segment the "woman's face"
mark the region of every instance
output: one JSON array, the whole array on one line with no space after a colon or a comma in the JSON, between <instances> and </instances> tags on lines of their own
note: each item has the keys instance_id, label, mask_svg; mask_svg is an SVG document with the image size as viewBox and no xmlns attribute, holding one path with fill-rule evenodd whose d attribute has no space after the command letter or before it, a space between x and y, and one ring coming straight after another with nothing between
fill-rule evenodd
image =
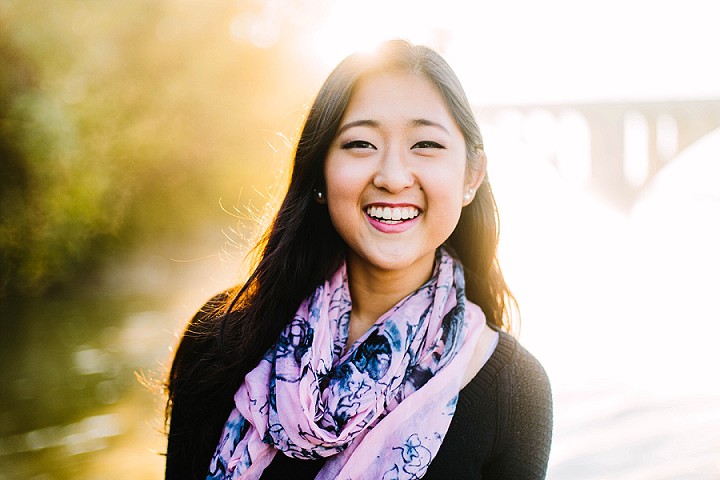
<instances>
[{"instance_id":1,"label":"woman's face","mask_svg":"<svg viewBox=\"0 0 720 480\"><path fill-rule=\"evenodd\" d=\"M431 270L436 248L448 238L458 222L462 207L471 200L463 196L482 181L484 167L466 175L466 153L464 137L438 90L430 81L417 74L395 72L374 74L360 80L354 90L340 124L337 134L328 151L324 169L328 211L334 227L349 247L348 259L379 270L399 270L415 267Z\"/></svg>"}]
</instances>

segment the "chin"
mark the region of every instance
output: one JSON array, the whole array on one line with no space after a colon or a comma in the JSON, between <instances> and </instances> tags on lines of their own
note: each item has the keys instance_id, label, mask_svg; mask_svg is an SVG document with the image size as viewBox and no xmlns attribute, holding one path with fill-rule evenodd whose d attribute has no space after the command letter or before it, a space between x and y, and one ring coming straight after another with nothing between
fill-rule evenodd
<instances>
[{"instance_id":1,"label":"chin","mask_svg":"<svg viewBox=\"0 0 720 480\"><path fill-rule=\"evenodd\" d=\"M373 258L368 258L365 260L376 268L387 271L399 271L417 267L424 261L428 262L431 268L434 261L434 249L432 252L415 255L408 255L407 250L397 252L392 252L382 255L378 255Z\"/></svg>"}]
</instances>

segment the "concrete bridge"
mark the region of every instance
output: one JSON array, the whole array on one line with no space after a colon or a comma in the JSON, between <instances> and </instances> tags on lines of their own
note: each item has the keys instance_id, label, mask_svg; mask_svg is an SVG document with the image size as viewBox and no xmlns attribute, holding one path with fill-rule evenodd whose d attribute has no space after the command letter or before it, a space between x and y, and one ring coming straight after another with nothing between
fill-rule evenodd
<instances>
[{"instance_id":1,"label":"concrete bridge","mask_svg":"<svg viewBox=\"0 0 720 480\"><path fill-rule=\"evenodd\" d=\"M653 177L658 172L681 151L710 132L720 127L720 99L680 101L529 105L517 105L481 107L477 112L479 121L503 129L510 125L521 129L520 135L531 149L539 149L543 156L562 171L570 172L576 181L595 191L617 207L623 209L630 208L636 196Z\"/></svg>"}]
</instances>

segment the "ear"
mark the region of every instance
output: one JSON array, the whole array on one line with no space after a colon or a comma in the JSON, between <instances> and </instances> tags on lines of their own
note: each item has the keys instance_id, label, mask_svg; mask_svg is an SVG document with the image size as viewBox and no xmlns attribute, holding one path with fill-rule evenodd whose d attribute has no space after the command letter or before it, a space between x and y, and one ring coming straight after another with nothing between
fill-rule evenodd
<instances>
[{"instance_id":1,"label":"ear","mask_svg":"<svg viewBox=\"0 0 720 480\"><path fill-rule=\"evenodd\" d=\"M463 207L471 203L474 199L477 191L486 176L487 159L483 150L479 150L476 154L473 164L469 166L466 173L465 186L465 190L463 198Z\"/></svg>"}]
</instances>

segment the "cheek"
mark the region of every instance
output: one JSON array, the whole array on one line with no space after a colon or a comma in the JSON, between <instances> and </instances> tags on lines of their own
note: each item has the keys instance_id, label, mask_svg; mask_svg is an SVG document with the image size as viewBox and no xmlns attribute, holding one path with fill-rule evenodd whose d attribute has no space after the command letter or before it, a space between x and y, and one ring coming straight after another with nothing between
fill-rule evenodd
<instances>
[{"instance_id":1,"label":"cheek","mask_svg":"<svg viewBox=\"0 0 720 480\"><path fill-rule=\"evenodd\" d=\"M347 228L352 228L357 219L357 214L361 206L363 195L368 184L368 173L361 166L353 165L349 162L335 161L329 158L324 169L327 206L331 221L336 230L342 235Z\"/></svg>"},{"instance_id":2,"label":"cheek","mask_svg":"<svg viewBox=\"0 0 720 480\"><path fill-rule=\"evenodd\" d=\"M423 185L423 189L430 202L430 206L434 206L446 210L448 213L460 210L463 205L463 198L466 192L464 173L455 169L443 171L437 171L432 175L428 175Z\"/></svg>"},{"instance_id":3,"label":"cheek","mask_svg":"<svg viewBox=\"0 0 720 480\"><path fill-rule=\"evenodd\" d=\"M352 229L349 213L354 207L357 196L353 191L358 189L355 187L351 177L348 178L346 172L342 169L337 168L332 165L328 165L325 170L325 174L326 204L331 223L340 236L345 239L347 230Z\"/></svg>"},{"instance_id":4,"label":"cheek","mask_svg":"<svg viewBox=\"0 0 720 480\"><path fill-rule=\"evenodd\" d=\"M328 201L339 200L350 197L362 189L366 181L366 175L359 166L340 160L331 157L327 159L324 174Z\"/></svg>"},{"instance_id":5,"label":"cheek","mask_svg":"<svg viewBox=\"0 0 720 480\"><path fill-rule=\"evenodd\" d=\"M464 176L458 174L443 176L438 174L435 178L435 182L426 184L424 189L428 200L427 221L432 225L436 240L445 241L452 233L455 229L458 223L462 212L464 191Z\"/></svg>"}]
</instances>

